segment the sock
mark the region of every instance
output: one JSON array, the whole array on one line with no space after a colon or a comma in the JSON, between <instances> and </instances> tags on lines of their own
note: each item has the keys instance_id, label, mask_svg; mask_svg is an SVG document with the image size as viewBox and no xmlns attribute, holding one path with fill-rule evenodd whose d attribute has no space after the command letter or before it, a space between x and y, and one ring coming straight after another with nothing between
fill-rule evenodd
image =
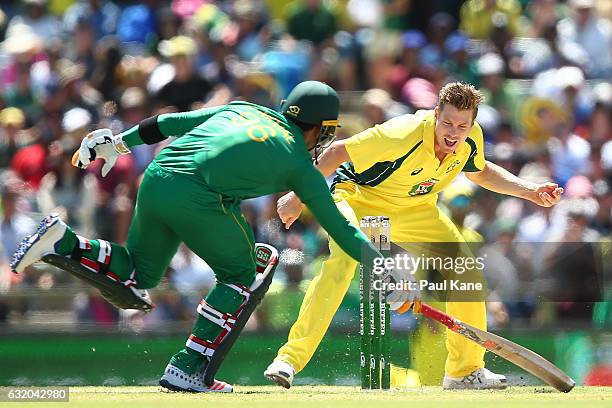
<instances>
[{"instance_id":1,"label":"sock","mask_svg":"<svg viewBox=\"0 0 612 408\"><path fill-rule=\"evenodd\" d=\"M186 347L177 352L170 360L170 363L174 366L180 369L184 372L190 375L195 373L204 368L204 363L206 359L203 355L196 351Z\"/></svg>"}]
</instances>

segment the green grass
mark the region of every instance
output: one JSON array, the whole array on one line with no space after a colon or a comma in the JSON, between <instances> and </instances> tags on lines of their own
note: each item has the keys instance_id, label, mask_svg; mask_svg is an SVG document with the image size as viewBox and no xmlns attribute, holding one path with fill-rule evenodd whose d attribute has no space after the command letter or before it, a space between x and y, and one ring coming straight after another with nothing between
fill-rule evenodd
<instances>
[{"instance_id":1,"label":"green grass","mask_svg":"<svg viewBox=\"0 0 612 408\"><path fill-rule=\"evenodd\" d=\"M362 391L355 387L327 386L296 386L288 391L275 386L236 386L234 394L194 394L161 392L159 387L141 386L143 387L70 387L70 403L0 403L0 406L13 407L17 406L52 407L130 407L158 407L162 408L209 407L222 408L227 407L246 406L256 408L280 408L325 407L352 408L363 407L400 408L440 407L457 408L479 408L483 407L506 408L587 407L591 408L612 406L612 387L577 387L568 394L560 393L549 387L512 387L504 391L444 391L439 387L427 387L411 389L384 391ZM6 395L6 388L0 387L0 394Z\"/></svg>"}]
</instances>

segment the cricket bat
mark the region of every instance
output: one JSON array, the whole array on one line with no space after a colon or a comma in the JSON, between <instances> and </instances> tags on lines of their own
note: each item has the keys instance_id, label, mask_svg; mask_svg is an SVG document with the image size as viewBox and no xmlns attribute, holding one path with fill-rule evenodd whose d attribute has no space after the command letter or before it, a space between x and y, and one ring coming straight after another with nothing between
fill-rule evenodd
<instances>
[{"instance_id":1,"label":"cricket bat","mask_svg":"<svg viewBox=\"0 0 612 408\"><path fill-rule=\"evenodd\" d=\"M417 302L414 306L414 312L422 314L444 325L453 331L473 341L499 356L509 361L560 391L566 393L572 390L575 385L575 381L553 364L538 354L528 349L499 336L482 330L456 319L445 313L424 303Z\"/></svg>"}]
</instances>

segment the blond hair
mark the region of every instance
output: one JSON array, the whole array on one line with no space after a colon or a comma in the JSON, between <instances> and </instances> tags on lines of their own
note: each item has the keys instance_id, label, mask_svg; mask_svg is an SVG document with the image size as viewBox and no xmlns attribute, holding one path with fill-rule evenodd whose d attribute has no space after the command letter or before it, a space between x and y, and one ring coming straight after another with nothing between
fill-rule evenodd
<instances>
[{"instance_id":1,"label":"blond hair","mask_svg":"<svg viewBox=\"0 0 612 408\"><path fill-rule=\"evenodd\" d=\"M478 110L478 105L485 101L485 97L481 92L472 85L460 82L453 82L445 85L439 92L439 105L441 110L446 104L451 105L460 110L473 110L473 117L476 117Z\"/></svg>"}]
</instances>

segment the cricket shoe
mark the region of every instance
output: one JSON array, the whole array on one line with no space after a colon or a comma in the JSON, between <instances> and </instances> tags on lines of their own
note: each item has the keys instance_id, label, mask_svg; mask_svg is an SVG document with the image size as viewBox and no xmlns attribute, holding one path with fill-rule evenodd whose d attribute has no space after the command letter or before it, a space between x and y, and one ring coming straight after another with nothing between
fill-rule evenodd
<instances>
[{"instance_id":1,"label":"cricket shoe","mask_svg":"<svg viewBox=\"0 0 612 408\"><path fill-rule=\"evenodd\" d=\"M287 389L291 387L294 377L295 373L295 369L288 363L280 360L276 360L271 363L264 372L264 376L270 380Z\"/></svg>"},{"instance_id":2,"label":"cricket shoe","mask_svg":"<svg viewBox=\"0 0 612 408\"><path fill-rule=\"evenodd\" d=\"M175 366L168 364L162 377L159 382L160 386L168 390L174 391L200 393L201 392L211 392L230 393L234 391L232 385L226 383L215 379L211 386L206 386L201 372L189 375Z\"/></svg>"},{"instance_id":3,"label":"cricket shoe","mask_svg":"<svg viewBox=\"0 0 612 408\"><path fill-rule=\"evenodd\" d=\"M11 270L16 273L21 273L27 267L41 260L44 255L55 253L55 244L61 240L67 228L66 224L62 222L57 214L51 214L43 219L34 233L26 237L21 241L12 257L10 264Z\"/></svg>"},{"instance_id":4,"label":"cricket shoe","mask_svg":"<svg viewBox=\"0 0 612 408\"><path fill-rule=\"evenodd\" d=\"M452 377L447 374L445 374L443 381L443 389L448 390L459 390L463 389L468 390L499 390L507 388L507 381L505 376L503 375L496 374L485 368L479 368L467 376L461 377Z\"/></svg>"}]
</instances>

